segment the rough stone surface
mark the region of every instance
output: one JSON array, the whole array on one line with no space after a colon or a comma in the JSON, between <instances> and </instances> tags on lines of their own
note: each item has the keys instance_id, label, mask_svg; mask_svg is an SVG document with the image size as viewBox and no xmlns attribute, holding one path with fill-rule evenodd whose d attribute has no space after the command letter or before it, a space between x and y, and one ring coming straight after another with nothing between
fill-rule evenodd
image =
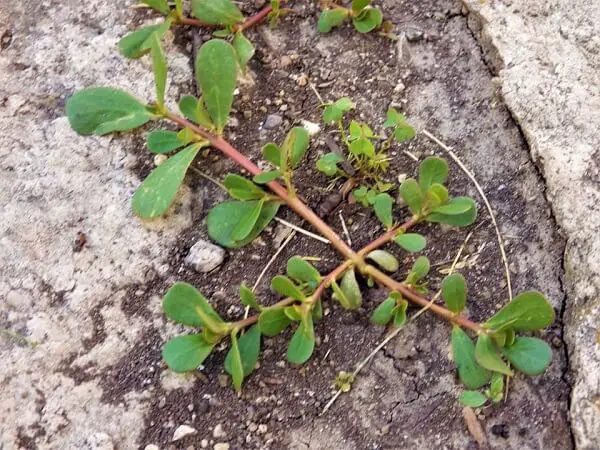
<instances>
[{"instance_id":1,"label":"rough stone surface","mask_svg":"<svg viewBox=\"0 0 600 450\"><path fill-rule=\"evenodd\" d=\"M600 443L600 241L597 234L600 229L600 137L598 130L600 119L600 5L594 0L554 1L529 0L525 2L491 1L483 5L476 0L469 3L473 29L479 36L492 64L502 79L501 89L504 100L521 127L547 186L547 195L558 224L567 240L564 257L566 301L562 310L565 336L568 345L570 377L572 381L571 420L577 447L583 449L599 449Z\"/></svg>"},{"instance_id":2,"label":"rough stone surface","mask_svg":"<svg viewBox=\"0 0 600 450\"><path fill-rule=\"evenodd\" d=\"M185 259L185 263L192 267L197 271L203 273L209 272L215 269L224 262L226 254L224 249L216 245L202 239L193 245Z\"/></svg>"},{"instance_id":3,"label":"rough stone surface","mask_svg":"<svg viewBox=\"0 0 600 450\"><path fill-rule=\"evenodd\" d=\"M283 118L279 115L271 114L266 117L263 127L266 129L275 129L279 127L283 122Z\"/></svg>"}]
</instances>

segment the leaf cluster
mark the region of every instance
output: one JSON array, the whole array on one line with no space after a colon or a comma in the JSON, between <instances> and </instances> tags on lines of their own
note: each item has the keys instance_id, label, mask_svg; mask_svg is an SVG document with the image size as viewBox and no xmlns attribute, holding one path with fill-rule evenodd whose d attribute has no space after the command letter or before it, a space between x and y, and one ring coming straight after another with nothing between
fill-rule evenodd
<instances>
[{"instance_id":1,"label":"leaf cluster","mask_svg":"<svg viewBox=\"0 0 600 450\"><path fill-rule=\"evenodd\" d=\"M320 33L329 33L333 28L341 26L345 21L351 21L355 29L361 33L367 33L372 31L381 27L383 22L383 15L380 9L371 6L371 0L353 0L351 4L350 8L346 8L337 6L332 9L327 9L321 12L317 26Z\"/></svg>"}]
</instances>

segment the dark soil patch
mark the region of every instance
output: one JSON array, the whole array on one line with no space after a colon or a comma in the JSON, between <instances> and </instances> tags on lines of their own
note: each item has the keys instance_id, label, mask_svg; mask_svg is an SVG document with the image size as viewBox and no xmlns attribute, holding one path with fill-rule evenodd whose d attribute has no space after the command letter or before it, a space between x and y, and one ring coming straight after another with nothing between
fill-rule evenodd
<instances>
[{"instance_id":1,"label":"dark soil patch","mask_svg":"<svg viewBox=\"0 0 600 450\"><path fill-rule=\"evenodd\" d=\"M528 150L515 124L496 96L493 78L457 2L447 0L412 2L387 0L378 2L398 34L410 31L410 41L393 42L375 34L361 35L347 27L326 36L316 34L317 6L307 2L291 2L298 13L284 20L276 30L254 29L248 33L259 49L250 66L255 78L255 87L243 85L234 106L238 125L227 132L231 143L256 161L262 146L269 141L280 142L290 127L302 118L319 124L321 111L314 93L296 80L307 75L327 101L348 95L358 104L355 115L379 131L390 103L402 108L410 119L456 146L456 153L478 178L495 209L507 242L514 292L535 288L546 292L558 307L563 295L559 281L561 244L544 198L544 187L529 159ZM339 370L351 371L382 339L382 330L369 325L368 313L387 293L377 289L366 291L363 309L351 314L326 301L326 315L316 328L319 344L310 362L299 368L285 363L285 349L292 331L265 341L259 369L248 379L241 397L219 383L225 351L216 352L205 362L204 375L189 392L163 390L160 383L162 339L158 331L149 331L106 378L104 401L121 402L127 392L152 389L155 395L139 444L169 446L175 429L184 423L195 427L199 433L176 442L176 448L198 447L203 439L229 442L232 448L470 448L475 446L463 423L453 365L448 358L448 326L427 313L404 331L360 376L352 391L340 398L325 418L318 415L332 393L331 383ZM561 377L566 365L561 340L555 341L555 362L545 375L531 379L515 378L507 402L479 414L494 448L571 448L567 415L568 387ZM236 318L243 312L236 295L242 280L252 285L276 249L275 238L282 226L273 224L251 246L229 251L226 263L214 273L200 275L183 266L183 259L196 239L206 237L200 219L196 227L183 234L177 246L169 249L171 272L153 286L176 280L188 281L199 288L225 317ZM453 164L449 188L454 195L472 195L481 206L478 227L465 250L466 259L460 271L467 277L471 294L468 314L475 320L483 320L507 301L506 283L494 230L471 181ZM299 235L292 240L257 289L266 305L278 299L268 289L269 278L283 271L288 258L294 255L320 256L317 266L324 274L340 262L336 254L324 244ZM430 285L435 288L470 230L453 231L421 224L417 230L430 238L425 253L434 264ZM320 154L327 151L322 132L312 146L307 161L298 172L295 184L315 210L327 196L327 179L313 167ZM327 221L341 233L339 211L348 223L354 247L359 249L383 231L371 213L356 205L343 204ZM414 175L417 165L404 151L421 156L440 153L440 149L422 135L407 145L392 147L389 177L393 182L399 174ZM213 152L197 164L218 179L237 168ZM204 192L204 206L209 207L224 199L224 194L204 179L189 177L192 189ZM132 314L147 314L145 296L130 294L122 308ZM261 129L267 114L280 114L285 121L278 130ZM152 167L152 157L144 153L135 172L144 177ZM409 266L414 259L390 245L388 249ZM212 430L220 423L228 437L214 440ZM288 210L279 216L300 225L301 221ZM289 57L292 63L282 68L283 56ZM155 293L154 287L139 286L142 291Z\"/></svg>"}]
</instances>

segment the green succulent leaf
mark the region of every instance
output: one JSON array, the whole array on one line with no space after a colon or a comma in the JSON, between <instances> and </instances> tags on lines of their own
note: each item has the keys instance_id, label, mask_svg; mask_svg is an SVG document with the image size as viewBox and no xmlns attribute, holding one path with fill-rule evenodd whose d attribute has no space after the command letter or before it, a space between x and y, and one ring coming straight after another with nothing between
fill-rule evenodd
<instances>
[{"instance_id":1,"label":"green succulent leaf","mask_svg":"<svg viewBox=\"0 0 600 450\"><path fill-rule=\"evenodd\" d=\"M287 265L287 272L288 276L292 278L301 282L310 283L316 283L320 282L321 278L320 274L310 263L296 255L288 260Z\"/></svg>"},{"instance_id":2,"label":"green succulent leaf","mask_svg":"<svg viewBox=\"0 0 600 450\"><path fill-rule=\"evenodd\" d=\"M444 205L433 208L432 212L426 216L426 220L430 222L439 223L460 227L470 225L476 220L477 214L477 208L475 203L470 197L458 197L452 199Z\"/></svg>"},{"instance_id":3,"label":"green succulent leaf","mask_svg":"<svg viewBox=\"0 0 600 450\"><path fill-rule=\"evenodd\" d=\"M281 333L289 325L291 321L285 313L284 308L264 308L259 315L258 323L261 333L269 337L273 337Z\"/></svg>"},{"instance_id":4,"label":"green succulent leaf","mask_svg":"<svg viewBox=\"0 0 600 450\"><path fill-rule=\"evenodd\" d=\"M281 163L281 150L276 144L272 143L267 143L262 149L262 153L264 158L276 167L280 167Z\"/></svg>"},{"instance_id":5,"label":"green succulent leaf","mask_svg":"<svg viewBox=\"0 0 600 450\"><path fill-rule=\"evenodd\" d=\"M263 172L253 177L253 179L254 183L261 184L265 184L273 181L280 177L282 175L280 170L270 170L272 171Z\"/></svg>"},{"instance_id":6,"label":"green succulent leaf","mask_svg":"<svg viewBox=\"0 0 600 450\"><path fill-rule=\"evenodd\" d=\"M496 372L492 374L492 377L489 390L485 393L487 393L488 397L492 402L497 403L501 401L504 396L504 375Z\"/></svg>"},{"instance_id":7,"label":"green succulent leaf","mask_svg":"<svg viewBox=\"0 0 600 450\"><path fill-rule=\"evenodd\" d=\"M352 11L356 14L360 12L371 3L371 0L353 0L351 6Z\"/></svg>"},{"instance_id":8,"label":"green succulent leaf","mask_svg":"<svg viewBox=\"0 0 600 450\"><path fill-rule=\"evenodd\" d=\"M393 225L393 220L392 213L393 199L389 194L385 193L380 193L375 197L374 202L374 210L377 217L384 226L389 230Z\"/></svg>"},{"instance_id":9,"label":"green succulent leaf","mask_svg":"<svg viewBox=\"0 0 600 450\"><path fill-rule=\"evenodd\" d=\"M195 72L198 84L202 90L204 103L218 133L222 133L229 116L233 102L233 98L237 79L237 57L234 49L228 42L218 39L212 39L201 46L196 57ZM207 4L214 2L216 5L220 1L208 0Z\"/></svg>"},{"instance_id":10,"label":"green succulent leaf","mask_svg":"<svg viewBox=\"0 0 600 450\"><path fill-rule=\"evenodd\" d=\"M426 245L426 238L418 233L401 233L394 238L394 242L398 245L403 249L409 252L414 253L422 251Z\"/></svg>"},{"instance_id":11,"label":"green succulent leaf","mask_svg":"<svg viewBox=\"0 0 600 450\"><path fill-rule=\"evenodd\" d=\"M431 156L426 158L420 165L419 170L419 185L423 191L427 191L432 184L436 183L442 185L445 183L448 177L448 163L442 158Z\"/></svg>"},{"instance_id":12,"label":"green succulent leaf","mask_svg":"<svg viewBox=\"0 0 600 450\"><path fill-rule=\"evenodd\" d=\"M277 275L272 279L271 284L271 288L276 292L286 297L290 297L300 301L304 300L305 296L301 289L293 283L290 279L286 277L281 275Z\"/></svg>"},{"instance_id":13,"label":"green succulent leaf","mask_svg":"<svg viewBox=\"0 0 600 450\"><path fill-rule=\"evenodd\" d=\"M311 315L308 315L305 319L300 322L288 346L287 355L287 360L293 364L303 364L309 359L313 352L315 344L315 340L313 320Z\"/></svg>"},{"instance_id":14,"label":"green succulent leaf","mask_svg":"<svg viewBox=\"0 0 600 450\"><path fill-rule=\"evenodd\" d=\"M411 178L406 180L400 185L399 192L401 196L406 203L413 214L419 214L423 206L424 198L424 194L416 180Z\"/></svg>"},{"instance_id":15,"label":"green succulent leaf","mask_svg":"<svg viewBox=\"0 0 600 450\"><path fill-rule=\"evenodd\" d=\"M251 289L247 287L245 283L242 283L240 286L239 294L241 301L244 305L252 308L257 311L261 311L261 307L258 303L257 299L254 293Z\"/></svg>"},{"instance_id":16,"label":"green succulent leaf","mask_svg":"<svg viewBox=\"0 0 600 450\"><path fill-rule=\"evenodd\" d=\"M167 153L180 148L186 145L178 137L178 133L176 132L164 130L157 130L148 134L147 139L147 146L152 153L159 154Z\"/></svg>"},{"instance_id":17,"label":"green succulent leaf","mask_svg":"<svg viewBox=\"0 0 600 450\"><path fill-rule=\"evenodd\" d=\"M183 96L179 102L179 108L182 113L187 119L208 129L213 129L214 125L206 109L203 99L199 100L192 96Z\"/></svg>"},{"instance_id":18,"label":"green succulent leaf","mask_svg":"<svg viewBox=\"0 0 600 450\"><path fill-rule=\"evenodd\" d=\"M387 325L392 319L396 305L397 300L391 295L383 301L373 312L371 317L371 321L375 324L383 326Z\"/></svg>"},{"instance_id":19,"label":"green succulent leaf","mask_svg":"<svg viewBox=\"0 0 600 450\"><path fill-rule=\"evenodd\" d=\"M406 118L394 108L390 107L386 114L386 120L384 123L384 128L394 127L398 125L402 124L406 122Z\"/></svg>"},{"instance_id":20,"label":"green succulent leaf","mask_svg":"<svg viewBox=\"0 0 600 450\"><path fill-rule=\"evenodd\" d=\"M342 7L323 11L320 16L318 22L318 31L322 33L327 33L331 31L334 27L341 25L349 14L348 10Z\"/></svg>"},{"instance_id":21,"label":"green succulent leaf","mask_svg":"<svg viewBox=\"0 0 600 450\"><path fill-rule=\"evenodd\" d=\"M406 312L408 307L408 302L405 300L400 300L395 310L394 315L394 323L393 321L395 327L400 328L405 325L407 318Z\"/></svg>"},{"instance_id":22,"label":"green succulent leaf","mask_svg":"<svg viewBox=\"0 0 600 450\"><path fill-rule=\"evenodd\" d=\"M210 210L207 219L208 234L214 241L223 246L230 248L237 248L247 244L256 238L264 229L275 216L281 204L275 201L265 201L258 218L251 232L244 239L240 240L234 239L232 234L235 227L243 218L250 211L254 209L258 201L229 201L220 204Z\"/></svg>"},{"instance_id":23,"label":"green succulent leaf","mask_svg":"<svg viewBox=\"0 0 600 450\"><path fill-rule=\"evenodd\" d=\"M152 64L155 81L157 103L162 106L164 106L167 77L167 61L164 53L162 49L158 35L154 32L149 39L151 48Z\"/></svg>"},{"instance_id":24,"label":"green succulent leaf","mask_svg":"<svg viewBox=\"0 0 600 450\"><path fill-rule=\"evenodd\" d=\"M358 138L351 143L349 147L350 152L355 156L359 156L363 155L369 158L373 158L375 155L375 148L373 144L369 139L365 138Z\"/></svg>"},{"instance_id":25,"label":"green succulent leaf","mask_svg":"<svg viewBox=\"0 0 600 450\"><path fill-rule=\"evenodd\" d=\"M261 212L265 202L264 198L259 200L253 208L248 211L232 229L231 237L236 241L242 241L251 233L255 226L259 218Z\"/></svg>"},{"instance_id":26,"label":"green succulent leaf","mask_svg":"<svg viewBox=\"0 0 600 450\"><path fill-rule=\"evenodd\" d=\"M394 136L396 141L401 143L411 139L415 137L416 133L415 129L411 126L406 123L396 127L394 131Z\"/></svg>"},{"instance_id":27,"label":"green succulent leaf","mask_svg":"<svg viewBox=\"0 0 600 450\"><path fill-rule=\"evenodd\" d=\"M194 335L178 336L168 341L163 347L162 356L165 361L171 370L179 373L194 370L199 367L212 351L214 344L208 343L201 334L195 334Z\"/></svg>"},{"instance_id":28,"label":"green succulent leaf","mask_svg":"<svg viewBox=\"0 0 600 450\"><path fill-rule=\"evenodd\" d=\"M171 22L168 20L161 24L143 27L126 35L120 40L118 45L120 53L125 57L131 59L137 59L151 51L151 42L150 38L155 35L159 38L161 38L171 26Z\"/></svg>"},{"instance_id":29,"label":"green succulent leaf","mask_svg":"<svg viewBox=\"0 0 600 450\"><path fill-rule=\"evenodd\" d=\"M458 401L465 406L476 408L483 406L487 401L487 397L479 391L464 391L459 395Z\"/></svg>"},{"instance_id":30,"label":"green succulent leaf","mask_svg":"<svg viewBox=\"0 0 600 450\"><path fill-rule=\"evenodd\" d=\"M448 190L442 185L438 183L432 183L429 187L427 191L427 196L430 200L432 206L436 207L440 205L445 204L448 200Z\"/></svg>"},{"instance_id":31,"label":"green succulent leaf","mask_svg":"<svg viewBox=\"0 0 600 450\"><path fill-rule=\"evenodd\" d=\"M294 127L289 132L280 150L283 158L285 157L286 161L281 161L281 167L287 167L294 169L299 165L310 144L310 138L308 132L302 127Z\"/></svg>"},{"instance_id":32,"label":"green succulent leaf","mask_svg":"<svg viewBox=\"0 0 600 450\"><path fill-rule=\"evenodd\" d=\"M143 219L152 219L162 216L172 204L183 181L186 173L190 165L196 156L200 148L195 144L180 151L158 166L143 182L137 190L132 199L132 207L134 214Z\"/></svg>"},{"instance_id":33,"label":"green succulent leaf","mask_svg":"<svg viewBox=\"0 0 600 450\"><path fill-rule=\"evenodd\" d=\"M383 15L381 11L377 8L367 7L363 11L358 17L353 20L353 24L356 30L361 33L367 33L377 28L381 27L383 20Z\"/></svg>"},{"instance_id":34,"label":"green succulent leaf","mask_svg":"<svg viewBox=\"0 0 600 450\"><path fill-rule=\"evenodd\" d=\"M70 125L79 135L103 135L117 131L126 131L142 126L154 117L144 104L125 92L118 89L103 87L93 87L80 90L67 100L66 111Z\"/></svg>"},{"instance_id":35,"label":"green succulent leaf","mask_svg":"<svg viewBox=\"0 0 600 450\"><path fill-rule=\"evenodd\" d=\"M238 200L258 200L263 199L267 196L266 192L249 179L236 174L228 174L223 181L224 186L228 189L229 194L234 198Z\"/></svg>"},{"instance_id":36,"label":"green succulent leaf","mask_svg":"<svg viewBox=\"0 0 600 450\"><path fill-rule=\"evenodd\" d=\"M167 0L141 0L141 2L161 13L167 15L169 14L170 10Z\"/></svg>"},{"instance_id":37,"label":"green succulent leaf","mask_svg":"<svg viewBox=\"0 0 600 450\"><path fill-rule=\"evenodd\" d=\"M451 344L454 361L457 367L459 377L462 383L469 389L478 389L485 385L490 378L490 372L478 364L475 357L475 345L471 339L461 327L457 326L453 326L451 337Z\"/></svg>"},{"instance_id":38,"label":"green succulent leaf","mask_svg":"<svg viewBox=\"0 0 600 450\"><path fill-rule=\"evenodd\" d=\"M344 308L350 310L356 310L362 305L362 295L356 277L354 269L352 268L346 271L339 286L335 281L331 285L334 291L334 298L339 301Z\"/></svg>"},{"instance_id":39,"label":"green succulent leaf","mask_svg":"<svg viewBox=\"0 0 600 450\"><path fill-rule=\"evenodd\" d=\"M509 376L513 376L513 373L508 366L502 359L498 350L494 344L492 338L487 335L483 334L478 337L475 349L475 357L478 364L483 367L491 371L501 373Z\"/></svg>"},{"instance_id":40,"label":"green succulent leaf","mask_svg":"<svg viewBox=\"0 0 600 450\"><path fill-rule=\"evenodd\" d=\"M552 359L552 351L550 347L547 343L540 339L532 337L517 337L512 345L506 347L502 350L504 355L516 369L528 375L533 376L542 374L550 364Z\"/></svg>"},{"instance_id":41,"label":"green succulent leaf","mask_svg":"<svg viewBox=\"0 0 600 450\"><path fill-rule=\"evenodd\" d=\"M255 51L255 47L241 32L237 32L233 39L232 44L236 52L237 58L241 69L244 74L247 70L247 65L254 55Z\"/></svg>"},{"instance_id":42,"label":"green succulent leaf","mask_svg":"<svg viewBox=\"0 0 600 450\"><path fill-rule=\"evenodd\" d=\"M328 153L320 158L317 162L316 166L318 170L328 176L335 176L338 170L337 164L345 159L342 156L336 153Z\"/></svg>"},{"instance_id":43,"label":"green succulent leaf","mask_svg":"<svg viewBox=\"0 0 600 450\"><path fill-rule=\"evenodd\" d=\"M342 119L345 112L349 111L355 107L354 103L347 97L343 97L338 100L332 104L327 105L324 110L323 114L323 118L324 122L328 123Z\"/></svg>"},{"instance_id":44,"label":"green succulent leaf","mask_svg":"<svg viewBox=\"0 0 600 450\"><path fill-rule=\"evenodd\" d=\"M543 295L539 292L535 291L528 291L518 295L509 303L482 325L487 329L502 330L508 327L516 331L540 330L548 326L554 322L555 318L554 310Z\"/></svg>"},{"instance_id":45,"label":"green succulent leaf","mask_svg":"<svg viewBox=\"0 0 600 450\"><path fill-rule=\"evenodd\" d=\"M460 313L464 308L466 304L467 292L467 286L464 277L459 273L449 275L442 281L441 292L442 297L448 308L455 313Z\"/></svg>"},{"instance_id":46,"label":"green succulent leaf","mask_svg":"<svg viewBox=\"0 0 600 450\"><path fill-rule=\"evenodd\" d=\"M214 25L230 26L244 21L244 16L237 6L230 0L192 0L192 15L206 23Z\"/></svg>"},{"instance_id":47,"label":"green succulent leaf","mask_svg":"<svg viewBox=\"0 0 600 450\"><path fill-rule=\"evenodd\" d=\"M241 357L236 333L231 333L231 347L226 357L224 365L225 370L232 376L232 383L236 391L240 393L244 378L244 370Z\"/></svg>"},{"instance_id":48,"label":"green succulent leaf","mask_svg":"<svg viewBox=\"0 0 600 450\"><path fill-rule=\"evenodd\" d=\"M424 256L419 256L415 261L410 271L408 279L409 283L413 284L422 279L429 273L430 267L430 263L428 258Z\"/></svg>"},{"instance_id":49,"label":"green succulent leaf","mask_svg":"<svg viewBox=\"0 0 600 450\"><path fill-rule=\"evenodd\" d=\"M208 301L198 290L188 283L181 282L177 282L168 290L163 299L162 307L165 314L169 319L182 324L195 327L205 327L208 325L202 320L204 316L208 316L211 322L224 323L219 315L212 307ZM198 308L204 312L203 316L198 314Z\"/></svg>"},{"instance_id":50,"label":"green succulent leaf","mask_svg":"<svg viewBox=\"0 0 600 450\"><path fill-rule=\"evenodd\" d=\"M385 270L391 273L397 271L399 267L399 263L396 257L390 253L383 250L377 249L367 254L367 258L374 261L381 267Z\"/></svg>"}]
</instances>

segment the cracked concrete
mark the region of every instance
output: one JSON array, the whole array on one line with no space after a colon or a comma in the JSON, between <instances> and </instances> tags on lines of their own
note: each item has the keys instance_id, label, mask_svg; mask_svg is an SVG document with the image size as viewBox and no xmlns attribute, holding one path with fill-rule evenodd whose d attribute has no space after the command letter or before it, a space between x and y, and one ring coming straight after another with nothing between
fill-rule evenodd
<instances>
[{"instance_id":1,"label":"cracked concrete","mask_svg":"<svg viewBox=\"0 0 600 450\"><path fill-rule=\"evenodd\" d=\"M189 188L182 190L177 213L147 229L129 213L129 199L139 181L135 173L140 135L97 139L76 137L63 116L64 101L74 90L93 84L120 86L142 97L153 89L148 60L126 62L115 52L115 43L127 30L139 25L137 15L103 0L38 3L29 0L0 5L0 205L0 323L41 344L35 349L1 337L0 355L6 363L0 368L0 448L85 449L137 448L144 445L144 429L172 428L174 419L153 423L149 413L161 408L156 392L172 394L176 403L205 395L196 380L163 370L157 348L176 327L164 324L157 291L150 287L161 278L176 279L166 264L168 253L202 208L198 193ZM399 30L422 7L440 14L422 22L433 28L432 37L409 46L409 62L401 61L390 70L382 63L379 73L407 83L408 112L418 125L430 128L455 146L490 193L505 232L516 290L545 289L563 322L544 337L557 340L554 363L546 375L532 380L516 379L506 407L485 414L487 432L494 423L525 424L507 440L492 437L493 448L570 448L564 405L570 400L574 436L579 449L600 449L600 362L598 326L600 319L600 215L596 209L600 195L600 138L594 125L600 123L600 73L599 8L592 0L554 1L529 0L516 6L510 1L469 2L467 19L460 14L460 5L442 0L421 5L384 1L384 9L396 15ZM301 419L283 426L290 448L325 449L394 446L405 448L468 448L473 442L457 417L455 375L447 356L447 327L425 318L377 357L347 397L339 400L337 414L317 418L303 409L295 414ZM472 305L470 313L480 317L505 295L496 256L488 246L474 282L482 303ZM169 98L191 92L189 55L170 41L168 45L170 70ZM370 118L390 103L384 82L364 90L365 112ZM349 64L343 75L363 80L356 50L365 40L350 33L356 47L334 57ZM335 55L345 39L341 33L320 39L319 50ZM312 47L314 14L297 26ZM507 119L502 103L492 97L496 88L520 129ZM75 251L80 232L88 237L82 251ZM572 399L564 398L565 381L573 385ZM452 67L436 67L437 60L454 62ZM469 20L472 36L465 33L464 20ZM290 48L295 49L297 36L290 36ZM555 222L560 226L564 237L556 236ZM236 408L235 398L220 394ZM419 142L427 153L437 149ZM316 394L326 398L328 387ZM487 65L473 63L483 57ZM498 78L491 82L487 70Z\"/></svg>"},{"instance_id":2,"label":"cracked concrete","mask_svg":"<svg viewBox=\"0 0 600 450\"><path fill-rule=\"evenodd\" d=\"M518 4L508 1L493 1L483 5L475 1L467 2L478 36L502 79L502 96L529 143L531 153L546 183L548 196L557 222L567 241L564 256L565 275L563 282L566 294L565 302L560 314L568 348L569 376L572 382L571 409L572 428L578 448L595 450L600 446L600 251L598 203L600 199L600 137L597 126L600 121L600 8L597 2L581 0L566 2L557 1L541 2L533 0Z\"/></svg>"}]
</instances>

